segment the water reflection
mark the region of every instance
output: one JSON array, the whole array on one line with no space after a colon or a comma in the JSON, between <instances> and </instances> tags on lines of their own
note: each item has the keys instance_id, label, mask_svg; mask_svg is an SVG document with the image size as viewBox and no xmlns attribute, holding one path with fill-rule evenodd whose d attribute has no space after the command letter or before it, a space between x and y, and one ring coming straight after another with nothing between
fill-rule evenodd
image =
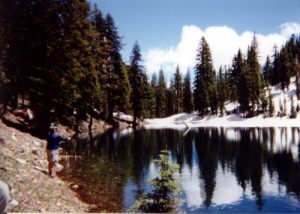
<instances>
[{"instance_id":1,"label":"water reflection","mask_svg":"<svg viewBox=\"0 0 300 214\"><path fill-rule=\"evenodd\" d=\"M299 128L250 128L244 129L212 128L199 128L191 130L183 137L184 130L147 130L143 129L135 131L129 130L118 132L109 132L101 136L69 145L63 161L65 168L61 175L65 179L80 186L78 190L80 197L87 202L95 205L94 211L123 212L132 206L137 197L144 192L152 190L147 181L156 175L157 171L153 159L157 158L160 150L167 146L171 153L172 160L180 165L180 179L182 187L182 192L180 196L184 201L182 208L186 211L191 212L196 211L216 212L236 211L253 212L260 210L271 212L300 212L300 160Z\"/></svg>"}]
</instances>

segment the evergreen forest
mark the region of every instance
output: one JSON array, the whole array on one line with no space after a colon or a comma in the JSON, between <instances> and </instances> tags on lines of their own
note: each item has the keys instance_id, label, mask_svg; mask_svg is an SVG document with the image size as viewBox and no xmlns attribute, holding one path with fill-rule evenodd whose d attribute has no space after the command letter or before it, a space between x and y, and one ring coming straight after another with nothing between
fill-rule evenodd
<instances>
[{"instance_id":1,"label":"evergreen forest","mask_svg":"<svg viewBox=\"0 0 300 214\"><path fill-rule=\"evenodd\" d=\"M280 85L283 91L288 90L291 77L300 78L300 38L294 35L281 47L274 47L273 55L268 57L264 65L259 64L259 46L255 33L246 53L238 50L230 65L214 68L212 56L209 45L205 38L199 38L199 46L197 47L196 64L192 70L181 71L178 65L171 79L167 80L162 68L150 77L143 66L143 58L138 41L134 44L128 63L122 58L121 51L123 47L122 38L111 14L103 14L97 6L92 6L85 0L0 0L0 88L1 116L8 111L26 107L33 111L34 117L32 123L37 129L42 131L47 129L50 123L57 122L70 126L75 126L82 121L92 118L102 119L110 123L114 123L114 112L123 112L134 116L134 125L145 118L164 117L183 112L190 113L196 110L200 116L211 115L221 116L230 113L225 111L225 103L234 102L237 107L234 111L243 117L251 117L261 114L273 117L274 109L268 86ZM299 99L299 86L297 86L297 94Z\"/></svg>"}]
</instances>

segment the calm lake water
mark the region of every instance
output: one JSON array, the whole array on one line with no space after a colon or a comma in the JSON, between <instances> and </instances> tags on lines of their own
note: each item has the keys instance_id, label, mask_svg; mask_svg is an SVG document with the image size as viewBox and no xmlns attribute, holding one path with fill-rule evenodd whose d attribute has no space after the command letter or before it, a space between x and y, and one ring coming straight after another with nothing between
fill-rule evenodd
<instances>
[{"instance_id":1,"label":"calm lake water","mask_svg":"<svg viewBox=\"0 0 300 214\"><path fill-rule=\"evenodd\" d=\"M181 186L181 192L179 196L183 202L181 209L187 212L300 212L300 143L300 128L249 128L245 129L229 128L196 128L184 134L184 130L162 129L157 130L141 129L136 131L130 130L125 130L117 132L109 132L98 137L87 140L78 141L74 144L67 145L67 149L61 162L65 166L59 176L68 181L79 186L77 191L80 198L84 201L95 205L91 211L125 212L130 209L139 195L152 189L147 181L157 175L157 168L154 162L158 157L159 152L167 146L170 152L172 161L180 165L178 176Z\"/></svg>"}]
</instances>

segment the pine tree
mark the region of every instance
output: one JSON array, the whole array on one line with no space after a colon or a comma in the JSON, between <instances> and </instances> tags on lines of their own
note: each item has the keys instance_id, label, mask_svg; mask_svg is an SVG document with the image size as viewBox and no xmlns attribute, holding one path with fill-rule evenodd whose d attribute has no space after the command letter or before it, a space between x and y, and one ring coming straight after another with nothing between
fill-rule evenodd
<instances>
[{"instance_id":1,"label":"pine tree","mask_svg":"<svg viewBox=\"0 0 300 214\"><path fill-rule=\"evenodd\" d=\"M204 37L202 37L198 50L196 61L195 71L194 92L194 100L195 108L200 115L206 115L210 110L212 114L215 114L217 109L216 98L216 83L215 72L213 68L212 59L210 51L209 46Z\"/></svg>"},{"instance_id":2,"label":"pine tree","mask_svg":"<svg viewBox=\"0 0 300 214\"><path fill-rule=\"evenodd\" d=\"M297 42L295 36L295 34L292 34L290 38L285 45L285 47L287 50L289 57L290 62L294 61L295 58L297 58L297 54L299 54L297 50ZM293 76L296 74L292 72L291 76Z\"/></svg>"},{"instance_id":3,"label":"pine tree","mask_svg":"<svg viewBox=\"0 0 300 214\"><path fill-rule=\"evenodd\" d=\"M230 66L226 67L225 65L224 78L225 83L225 87L224 91L225 89L226 99L225 99L226 101L230 100L230 78L228 77L230 77L229 73L230 75L230 70L231 70Z\"/></svg>"},{"instance_id":4,"label":"pine tree","mask_svg":"<svg viewBox=\"0 0 300 214\"><path fill-rule=\"evenodd\" d=\"M20 96L29 101L29 106L34 112L35 117L34 123L41 131L46 129L50 123L54 121L71 124L77 123L91 115L96 111L101 110L103 97L100 85L99 64L98 60L101 45L97 38L99 37L95 29L95 23L91 21L89 4L83 0L68 0L64 1L54 0L38 0L22 1L14 0L0 2L0 10L5 11L0 18L0 22L5 24L0 28L1 37L0 46L5 47L1 56L1 64L7 80L7 88L9 92L10 101L16 106L18 98Z\"/></svg>"},{"instance_id":5,"label":"pine tree","mask_svg":"<svg viewBox=\"0 0 300 214\"><path fill-rule=\"evenodd\" d=\"M239 96L239 83L241 76L242 71L244 64L241 51L239 48L237 55L233 57L232 67L230 70L229 74L230 90L230 100L234 102L238 100Z\"/></svg>"},{"instance_id":6,"label":"pine tree","mask_svg":"<svg viewBox=\"0 0 300 214\"><path fill-rule=\"evenodd\" d=\"M189 69L186 74L184 79L183 94L183 112L190 113L193 111L192 93L191 84L191 79Z\"/></svg>"},{"instance_id":7,"label":"pine tree","mask_svg":"<svg viewBox=\"0 0 300 214\"><path fill-rule=\"evenodd\" d=\"M249 68L247 64L245 64L241 73L239 83L239 90L238 88L239 93L239 97L240 111L247 114L250 110L250 96L249 83L249 79L248 70Z\"/></svg>"},{"instance_id":8,"label":"pine tree","mask_svg":"<svg viewBox=\"0 0 300 214\"><path fill-rule=\"evenodd\" d=\"M216 72L217 71L213 70L213 81L209 89L210 106L211 112L213 115L217 115L218 111L218 105L217 88Z\"/></svg>"},{"instance_id":9,"label":"pine tree","mask_svg":"<svg viewBox=\"0 0 300 214\"><path fill-rule=\"evenodd\" d=\"M6 86L8 94L6 104L10 101L13 107L17 107L19 96L27 97L30 101L30 106L34 112L35 116L35 122L41 130L46 128L50 121L50 112L57 102L57 89L60 82L58 73L62 72L64 63L61 56L65 52L63 48L64 29L62 22L64 3L60 1L50 1L44 0L38 1L34 0L30 1L22 1L14 0L12 1L1 1L1 9L5 8L3 13L1 13L1 26L3 27L1 31L1 46L4 47L2 57L2 62L3 70L8 81Z\"/></svg>"},{"instance_id":10,"label":"pine tree","mask_svg":"<svg viewBox=\"0 0 300 214\"><path fill-rule=\"evenodd\" d=\"M271 73L271 84L274 85L278 84L280 81L280 56L278 52L277 48L275 45L274 50L273 61Z\"/></svg>"},{"instance_id":11,"label":"pine tree","mask_svg":"<svg viewBox=\"0 0 300 214\"><path fill-rule=\"evenodd\" d=\"M166 92L166 116L169 116L175 114L175 99L174 84L174 80L172 77L170 81L170 86L168 88Z\"/></svg>"},{"instance_id":12,"label":"pine tree","mask_svg":"<svg viewBox=\"0 0 300 214\"><path fill-rule=\"evenodd\" d=\"M267 98L265 94L265 92L263 92L262 94L261 92L260 99L260 109L261 111L265 116L268 115L269 112L268 109L269 104L268 103L269 100Z\"/></svg>"},{"instance_id":13,"label":"pine tree","mask_svg":"<svg viewBox=\"0 0 300 214\"><path fill-rule=\"evenodd\" d=\"M103 52L106 53L105 60L104 58L105 63L103 75L105 80L103 85L106 97L107 107L107 118L110 122L112 120L112 116L114 111L127 111L129 104L130 89L130 85L127 72L122 59L120 52L122 48L121 39L119 35L113 19L111 15L109 14L106 15L105 19L101 18L101 14L102 13L98 12L97 20L99 23L95 26L98 26L98 31L102 36L102 40L104 43Z\"/></svg>"},{"instance_id":14,"label":"pine tree","mask_svg":"<svg viewBox=\"0 0 300 214\"><path fill-rule=\"evenodd\" d=\"M237 99L239 103L240 107L239 108L239 112L243 113L248 112L250 108L249 103L250 103L249 98L250 100L249 83L249 67L245 61L241 52L241 50L238 50L238 52L236 56L234 56L231 71L229 74L230 92L230 99L233 101Z\"/></svg>"},{"instance_id":15,"label":"pine tree","mask_svg":"<svg viewBox=\"0 0 300 214\"><path fill-rule=\"evenodd\" d=\"M136 41L133 47L130 59L130 63L129 76L132 89L131 98L132 107L134 122L134 124L137 124L137 119L141 119L144 115L145 101L145 93L147 85L147 77L145 73L141 64L142 57L140 52L140 48L137 42Z\"/></svg>"},{"instance_id":16,"label":"pine tree","mask_svg":"<svg viewBox=\"0 0 300 214\"><path fill-rule=\"evenodd\" d=\"M79 0L73 0L64 7L65 18L64 22L65 36L63 39L64 43L63 47L64 49L63 62L65 66L60 88L61 88L63 92L59 98L60 103L64 103L65 99L67 105L60 106L60 110L69 109L69 111L76 109L77 113L76 120L79 121L87 118L87 114L92 113L94 109L99 110L102 99L102 93L100 88L98 71L97 70L97 65L95 57L96 56L95 51L99 50L98 43L95 42L95 37L97 36L97 32L89 18L90 12L89 4L85 1Z\"/></svg>"},{"instance_id":17,"label":"pine tree","mask_svg":"<svg viewBox=\"0 0 300 214\"><path fill-rule=\"evenodd\" d=\"M94 16L92 17L92 21L95 28L98 33L98 35L95 39L99 45L99 51L95 51L96 55L97 62L96 67L97 70L100 83L101 90L103 91L103 100L104 100L102 108L103 108L103 117L107 120L111 119L112 115L109 115L108 89L108 80L109 68L111 68L111 62L110 57L111 43L108 39L106 33L107 35L107 26L106 21L102 14L102 13L97 7L97 5L95 5L94 12ZM129 98L127 101L129 102ZM125 68L126 70L126 65Z\"/></svg>"},{"instance_id":18,"label":"pine tree","mask_svg":"<svg viewBox=\"0 0 300 214\"><path fill-rule=\"evenodd\" d=\"M150 97L149 104L148 108L150 113L150 117L152 117L156 116L156 97L157 81L157 77L156 73L153 73L151 80L150 87Z\"/></svg>"},{"instance_id":19,"label":"pine tree","mask_svg":"<svg viewBox=\"0 0 300 214\"><path fill-rule=\"evenodd\" d=\"M220 67L218 76L217 81L218 102L219 112L220 110L220 115L223 116L225 111L226 92L226 81L223 72L222 67Z\"/></svg>"},{"instance_id":20,"label":"pine tree","mask_svg":"<svg viewBox=\"0 0 300 214\"><path fill-rule=\"evenodd\" d=\"M142 119L146 118L150 118L152 116L151 114L153 106L152 107L153 102L152 98L153 92L151 86L148 81L147 76L145 73L144 78L144 87L143 85L144 91L144 95L142 104L143 114L141 118Z\"/></svg>"},{"instance_id":21,"label":"pine tree","mask_svg":"<svg viewBox=\"0 0 300 214\"><path fill-rule=\"evenodd\" d=\"M258 52L257 50L258 48L256 36L254 34L253 38L252 43L249 49L248 48L247 61L248 69L245 71L249 72L247 74L249 78L248 80L249 82L248 87L249 85L249 91L250 99L251 103L250 116L256 115L255 111L257 111L259 103L259 100L261 96L262 91L262 87L263 87L261 78L260 67L258 60Z\"/></svg>"},{"instance_id":22,"label":"pine tree","mask_svg":"<svg viewBox=\"0 0 300 214\"><path fill-rule=\"evenodd\" d=\"M0 46L1 52L0 61L3 72L7 81L5 81L5 95L4 106L6 106L10 103L14 109L18 107L18 98L21 96L25 96L28 92L27 88L28 84L28 75L27 73L33 69L31 63L33 59L31 54L34 47L38 46L38 41L36 41L36 34L32 35L36 29L31 29L33 28L31 17L33 17L34 5L36 1L32 0L27 1L15 0L4 0L0 2ZM54 6L55 2L49 9L50 11ZM33 43L34 40L36 43Z\"/></svg>"},{"instance_id":23,"label":"pine tree","mask_svg":"<svg viewBox=\"0 0 300 214\"><path fill-rule=\"evenodd\" d=\"M156 88L156 116L158 117L162 117L166 116L166 107L167 103L166 99L167 99L166 91L167 91L165 79L163 70L161 69L160 68L159 75L158 84Z\"/></svg>"},{"instance_id":24,"label":"pine tree","mask_svg":"<svg viewBox=\"0 0 300 214\"><path fill-rule=\"evenodd\" d=\"M271 94L270 90L268 90L268 115L269 117L273 117L274 115L274 110L275 112L273 98Z\"/></svg>"},{"instance_id":25,"label":"pine tree","mask_svg":"<svg viewBox=\"0 0 300 214\"><path fill-rule=\"evenodd\" d=\"M281 85L281 89L284 91L286 88L287 90L290 82L290 80L292 73L292 63L290 60L289 54L286 48L284 47L283 47L280 52L280 56L279 75Z\"/></svg>"},{"instance_id":26,"label":"pine tree","mask_svg":"<svg viewBox=\"0 0 300 214\"><path fill-rule=\"evenodd\" d=\"M179 69L179 66L177 65L176 71L174 75L174 92L175 98L174 102L175 106L175 113L181 113L182 111L182 106L183 98L182 100L183 91L183 87L182 76Z\"/></svg>"},{"instance_id":27,"label":"pine tree","mask_svg":"<svg viewBox=\"0 0 300 214\"><path fill-rule=\"evenodd\" d=\"M266 83L267 87L271 82L272 81L271 79L271 74L272 70L270 58L268 55L266 61L264 68L263 69L263 73L264 79Z\"/></svg>"},{"instance_id":28,"label":"pine tree","mask_svg":"<svg viewBox=\"0 0 300 214\"><path fill-rule=\"evenodd\" d=\"M179 166L176 164L169 164L169 154L167 150L162 150L159 155L159 159L154 161L160 166L159 176L155 178L150 181L154 188L152 192L144 195L137 200L136 207L136 211L147 212L161 213L162 212L166 213L169 212L175 212L177 203L178 202L175 198L175 196L179 191L178 183L174 177L174 173L178 170Z\"/></svg>"}]
</instances>

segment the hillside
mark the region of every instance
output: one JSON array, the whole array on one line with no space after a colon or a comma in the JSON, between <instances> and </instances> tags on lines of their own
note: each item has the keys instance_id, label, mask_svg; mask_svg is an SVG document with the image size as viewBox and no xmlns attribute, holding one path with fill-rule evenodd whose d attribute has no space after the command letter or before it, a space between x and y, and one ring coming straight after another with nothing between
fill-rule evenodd
<instances>
[{"instance_id":1,"label":"hillside","mask_svg":"<svg viewBox=\"0 0 300 214\"><path fill-rule=\"evenodd\" d=\"M13 201L7 208L7 212L87 212L90 208L78 199L75 192L72 191L70 187L73 184L69 184L62 181L57 177L52 179L47 175L47 161L45 149L46 145L46 141L35 137L29 134L7 126L0 120L0 179L11 186L11 196Z\"/></svg>"},{"instance_id":2,"label":"hillside","mask_svg":"<svg viewBox=\"0 0 300 214\"><path fill-rule=\"evenodd\" d=\"M296 96L296 91L295 78L291 78L291 82L289 86L289 90L284 92L281 90L279 85L270 88L271 94L273 98L274 107L275 111L273 117L266 117L262 115L250 118L243 118L236 114L230 114L222 117L218 116L211 116L199 117L196 112L189 114L184 113L173 115L169 117L165 118L159 118L149 119L145 120L145 128L175 128L196 127L300 127L299 113L296 119L290 119L291 109L291 99L294 99L295 109L298 102ZM284 105L284 100L286 100L286 116L280 117L278 115L280 111L280 102L283 107ZM232 112L236 108L237 104L233 103L227 103L225 107L227 112Z\"/></svg>"}]
</instances>

